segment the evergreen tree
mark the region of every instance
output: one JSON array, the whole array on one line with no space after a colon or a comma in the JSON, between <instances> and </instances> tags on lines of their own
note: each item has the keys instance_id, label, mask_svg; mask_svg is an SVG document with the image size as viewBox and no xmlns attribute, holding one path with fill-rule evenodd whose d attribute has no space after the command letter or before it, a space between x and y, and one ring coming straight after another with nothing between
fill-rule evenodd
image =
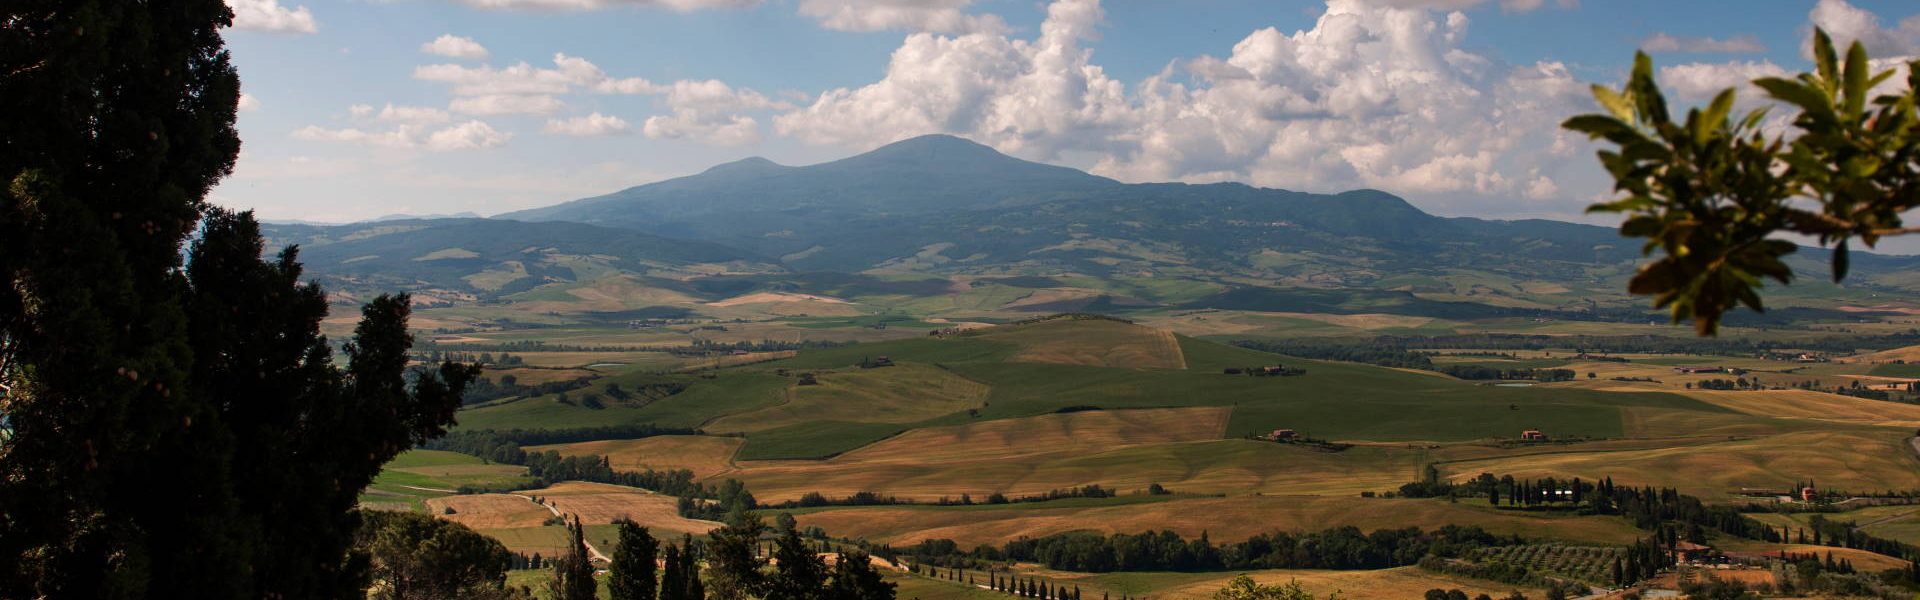
<instances>
[{"instance_id":1,"label":"evergreen tree","mask_svg":"<svg viewBox=\"0 0 1920 600\"><path fill-rule=\"evenodd\" d=\"M619 539L610 568L609 588L612 600L656 600L658 585L656 579L656 558L658 551L658 543L651 535L648 529L629 520L623 519L617 523L619 530Z\"/></svg>"},{"instance_id":2,"label":"evergreen tree","mask_svg":"<svg viewBox=\"0 0 1920 600\"><path fill-rule=\"evenodd\" d=\"M776 573L766 584L765 600L821 600L826 589L828 574L824 559L809 549L796 530L793 518L790 514L782 513L779 520L779 528L776 548L773 553Z\"/></svg>"},{"instance_id":3,"label":"evergreen tree","mask_svg":"<svg viewBox=\"0 0 1920 600\"><path fill-rule=\"evenodd\" d=\"M506 572L513 558L501 543L457 523L418 513L370 511L363 515L366 521L358 533L356 546L367 551L375 585L372 600L420 600L446 598L490 599L507 597L510 593L503 587Z\"/></svg>"},{"instance_id":4,"label":"evergreen tree","mask_svg":"<svg viewBox=\"0 0 1920 600\"><path fill-rule=\"evenodd\" d=\"M728 518L730 524L710 533L707 576L712 585L711 596L717 600L743 600L765 594L767 581L761 570L765 563L764 559L754 556L759 537L767 528L758 516L736 509Z\"/></svg>"},{"instance_id":5,"label":"evergreen tree","mask_svg":"<svg viewBox=\"0 0 1920 600\"><path fill-rule=\"evenodd\" d=\"M222 0L30 0L0 5L0 170L0 370L0 414L6 415L7 440L0 463L0 597L79 597L307 598L364 596L370 575L366 555L350 556L360 518L352 512L358 495L386 461L415 443L444 433L471 369L446 366L406 384L408 299L383 296L365 310L343 373L317 328L328 307L318 287L300 284L301 269L291 248L266 262L252 216L209 209L203 198L231 169L240 147L233 125L240 85L220 36L233 14ZM183 270L181 246L196 229L204 233Z\"/></svg>"},{"instance_id":6,"label":"evergreen tree","mask_svg":"<svg viewBox=\"0 0 1920 600\"><path fill-rule=\"evenodd\" d=\"M597 582L594 577L595 570L584 541L584 530L577 517L568 526L570 541L564 553L554 561L554 570L548 582L548 597L552 600L594 600L597 592Z\"/></svg>"},{"instance_id":7,"label":"evergreen tree","mask_svg":"<svg viewBox=\"0 0 1920 600\"><path fill-rule=\"evenodd\" d=\"M896 596L896 584L885 581L881 574L873 567L871 558L863 552L849 550L841 555L834 567L831 581L827 586L825 597L835 600L894 600Z\"/></svg>"},{"instance_id":8,"label":"evergreen tree","mask_svg":"<svg viewBox=\"0 0 1920 600\"><path fill-rule=\"evenodd\" d=\"M707 596L704 583L699 568L700 553L690 534L683 537L681 557L681 571L683 575L684 589L681 594L682 600L705 600Z\"/></svg>"},{"instance_id":9,"label":"evergreen tree","mask_svg":"<svg viewBox=\"0 0 1920 600\"><path fill-rule=\"evenodd\" d=\"M658 600L686 600L687 585L685 572L682 567L679 547L668 543L663 553L663 568L661 573L660 588Z\"/></svg>"}]
</instances>

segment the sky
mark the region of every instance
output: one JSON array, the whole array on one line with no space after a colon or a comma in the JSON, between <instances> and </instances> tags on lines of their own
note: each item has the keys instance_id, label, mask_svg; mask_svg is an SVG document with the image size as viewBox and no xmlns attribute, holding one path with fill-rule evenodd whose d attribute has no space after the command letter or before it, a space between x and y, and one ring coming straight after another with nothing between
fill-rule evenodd
<instances>
[{"instance_id":1,"label":"sky","mask_svg":"<svg viewBox=\"0 0 1920 600\"><path fill-rule=\"evenodd\" d=\"M1025 159L1071 166L1124 181L1237 182L1304 192L1385 189L1436 215L1605 221L1582 210L1612 190L1587 141L1557 127L1567 116L1594 110L1589 85L1620 83L1638 49L1653 55L1664 87L1683 102L1698 102L1755 77L1808 70L1806 40L1817 25L1844 43L1860 39L1875 58L1920 57L1920 6L1908 0L324 0L227 0L237 17L225 36L244 85L238 126L244 146L234 173L212 195L218 205L255 210L263 219L345 222L396 214L493 214L603 194L755 155L793 166L828 161L929 132L963 136Z\"/></svg>"}]
</instances>

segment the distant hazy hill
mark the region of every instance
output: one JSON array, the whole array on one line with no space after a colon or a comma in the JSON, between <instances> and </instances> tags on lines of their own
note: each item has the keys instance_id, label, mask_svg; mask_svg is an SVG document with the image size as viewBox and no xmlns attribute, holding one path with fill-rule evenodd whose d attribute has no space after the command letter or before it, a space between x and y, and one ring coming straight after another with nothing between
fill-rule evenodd
<instances>
[{"instance_id":1,"label":"distant hazy hill","mask_svg":"<svg viewBox=\"0 0 1920 600\"><path fill-rule=\"evenodd\" d=\"M263 231L273 248L295 243L301 247L301 258L311 271L348 281L408 289L427 287L507 294L545 284L600 277L610 272L674 272L693 265L726 265L751 272L779 269L741 251L711 243L668 239L638 231L564 222L532 223L470 218L379 221L343 225L263 224Z\"/></svg>"},{"instance_id":2,"label":"distant hazy hill","mask_svg":"<svg viewBox=\"0 0 1920 600\"><path fill-rule=\"evenodd\" d=\"M1071 169L1023 161L963 139L934 135L907 140L839 161L793 168L754 158L718 166L703 173L550 207L500 215L504 219L578 222L631 228L669 236L712 241L783 259L802 270L860 270L892 264L920 270L992 272L1008 270L1102 271L1189 267L1260 274L1263 252L1325 251L1368 260L1430 259L1436 250L1455 254L1460 244L1526 250L1526 258L1616 262L1630 258L1607 229L1541 222L1496 223L1435 218L1388 194L1371 190L1321 196L1240 185L1124 184Z\"/></svg>"},{"instance_id":3,"label":"distant hazy hill","mask_svg":"<svg viewBox=\"0 0 1920 600\"><path fill-rule=\"evenodd\" d=\"M670 231L682 223L708 224L769 213L805 220L827 215L917 215L1026 204L1061 199L1084 199L1123 184L1068 168L1039 164L1008 157L980 144L949 136L926 136L903 141L854 157L811 166L789 168L758 157L720 165L696 175L644 185L601 196L549 207L505 214L497 218L533 221L562 220Z\"/></svg>"},{"instance_id":4,"label":"distant hazy hill","mask_svg":"<svg viewBox=\"0 0 1920 600\"><path fill-rule=\"evenodd\" d=\"M880 267L959 273L1200 271L1255 277L1320 276L1329 266L1352 272L1332 275L1342 283L1363 283L1402 270L1443 265L1510 268L1534 277L1564 268L1539 261L1618 264L1636 256L1610 229L1543 221L1498 222L1434 217L1389 194L1368 190L1326 195L1226 184L1124 184L1071 169L1021 161L964 139L934 135L907 140L847 159L804 167L785 167L757 158L718 166L703 173L501 217L533 221L563 220L632 228L663 235L712 241L780 258L795 269L854 271Z\"/></svg>"},{"instance_id":5,"label":"distant hazy hill","mask_svg":"<svg viewBox=\"0 0 1920 600\"><path fill-rule=\"evenodd\" d=\"M990 278L1015 288L1056 290L1022 300L1031 311L1170 306L1471 316L1491 311L1630 309L1645 305L1624 295L1625 280L1640 260L1639 247L1609 228L1541 220L1501 221L1431 216L1392 194L1371 190L1315 194L1234 184L1125 184L1076 170L1015 159L973 142L948 136L923 136L841 160L793 168L755 157L714 167L702 173L491 219L402 220L334 227L274 226L269 234L308 246L308 264L318 273L364 282L414 282L499 298L551 283L583 283L618 273L632 285L704 300L758 290L838 294L875 293L918 276ZM1854 260L1856 286L1903 291L1919 286L1920 259L1862 255ZM1820 282L1825 252L1809 249L1793 260L1806 276L1794 290L1802 298L1873 300L1873 289L1845 291ZM937 279L928 294L950 289Z\"/></svg>"}]
</instances>

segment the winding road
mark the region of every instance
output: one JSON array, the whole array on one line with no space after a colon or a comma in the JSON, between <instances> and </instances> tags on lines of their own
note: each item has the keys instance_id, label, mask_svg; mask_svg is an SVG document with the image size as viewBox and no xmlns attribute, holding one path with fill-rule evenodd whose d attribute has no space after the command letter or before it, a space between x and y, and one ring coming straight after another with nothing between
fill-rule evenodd
<instances>
[{"instance_id":1,"label":"winding road","mask_svg":"<svg viewBox=\"0 0 1920 600\"><path fill-rule=\"evenodd\" d=\"M595 560L607 563L611 563L611 558L602 553L583 535L583 542L591 560ZM517 494L509 494L523 499L549 510L555 516L565 519L566 515L553 506L535 501L533 497L527 495Z\"/></svg>"}]
</instances>

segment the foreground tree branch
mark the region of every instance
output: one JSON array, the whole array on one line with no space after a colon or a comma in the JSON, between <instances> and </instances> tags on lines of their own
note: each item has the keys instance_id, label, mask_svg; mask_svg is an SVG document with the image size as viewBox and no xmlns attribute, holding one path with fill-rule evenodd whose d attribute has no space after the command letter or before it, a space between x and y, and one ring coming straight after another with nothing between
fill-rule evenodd
<instances>
[{"instance_id":1,"label":"foreground tree branch","mask_svg":"<svg viewBox=\"0 0 1920 600\"><path fill-rule=\"evenodd\" d=\"M1625 213L1621 234L1647 240L1642 253L1659 257L1642 267L1628 286L1633 294L1655 296L1655 306L1668 309L1675 322L1692 320L1699 335L1714 335L1725 313L1741 306L1764 311L1760 292L1766 279L1789 284L1795 275L1782 259L1798 247L1778 238L1782 234L1808 235L1832 250L1832 280L1843 281L1848 273L1850 244L1856 240L1871 249L1883 238L1920 233L1920 227L1905 227L1900 216L1920 205L1920 114L1916 114L1920 61L1910 64L1904 91L1876 96L1873 90L1893 77L1894 71L1873 72L1863 46L1854 42L1842 61L1825 31L1814 31L1815 71L1792 78L1762 78L1752 82L1772 99L1799 110L1789 135L1769 135L1761 128L1767 109L1732 115L1737 92L1725 89L1706 106L1689 110L1681 123L1673 120L1646 53L1638 54L1630 81L1620 90L1595 85L1593 94L1605 113L1574 116L1562 126L1613 145L1597 154L1623 197L1591 206L1589 212ZM1811 200L1819 209L1805 211L1789 204Z\"/></svg>"}]
</instances>

